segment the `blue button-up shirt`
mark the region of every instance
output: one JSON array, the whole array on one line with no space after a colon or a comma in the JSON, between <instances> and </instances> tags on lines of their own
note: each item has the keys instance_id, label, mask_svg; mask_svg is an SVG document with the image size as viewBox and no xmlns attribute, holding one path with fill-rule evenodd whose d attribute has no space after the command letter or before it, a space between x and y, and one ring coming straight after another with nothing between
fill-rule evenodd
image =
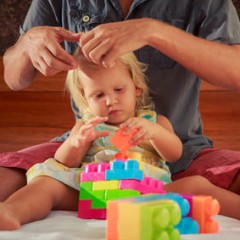
<instances>
[{"instance_id":1,"label":"blue button-up shirt","mask_svg":"<svg viewBox=\"0 0 240 240\"><path fill-rule=\"evenodd\" d=\"M240 44L240 26L238 17L235 9L230 0L169 0L165 1L161 0L135 0L132 5L127 16L125 16L118 0L60 0L33 0L32 4L21 29L22 34L32 27L42 25L61 26L74 32L83 32L88 31L100 24L110 22L147 17L168 23L196 36L213 41L217 41L228 44ZM148 66L147 76L151 94L154 101L157 113L165 115L172 123L175 131L182 141L184 146L183 154L180 160L175 163L170 163L170 168L173 173L186 169L191 161L203 148L212 147L212 141L207 137L202 135L202 123L200 114L198 109L199 97L199 91L201 79L184 68L176 62L150 46L145 46L135 52L139 60L147 64ZM78 43L64 42L65 49L72 54ZM76 117L79 117L79 112L74 104L72 104ZM63 140L67 137L67 133L59 138Z\"/></svg>"}]
</instances>

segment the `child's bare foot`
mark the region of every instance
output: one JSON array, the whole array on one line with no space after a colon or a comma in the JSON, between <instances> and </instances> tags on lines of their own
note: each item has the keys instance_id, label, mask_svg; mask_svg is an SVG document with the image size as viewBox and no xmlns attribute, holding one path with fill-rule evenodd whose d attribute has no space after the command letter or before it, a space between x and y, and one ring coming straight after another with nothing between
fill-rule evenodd
<instances>
[{"instance_id":1,"label":"child's bare foot","mask_svg":"<svg viewBox=\"0 0 240 240\"><path fill-rule=\"evenodd\" d=\"M14 217L14 213L13 212L7 203L0 203L0 230L15 230L20 228L20 224L18 220Z\"/></svg>"}]
</instances>

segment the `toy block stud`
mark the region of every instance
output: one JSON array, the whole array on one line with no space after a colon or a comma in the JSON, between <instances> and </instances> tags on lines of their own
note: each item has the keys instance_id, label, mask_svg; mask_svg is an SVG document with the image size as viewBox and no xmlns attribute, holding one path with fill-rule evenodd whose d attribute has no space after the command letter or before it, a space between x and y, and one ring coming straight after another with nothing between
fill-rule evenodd
<instances>
[{"instance_id":1,"label":"toy block stud","mask_svg":"<svg viewBox=\"0 0 240 240\"><path fill-rule=\"evenodd\" d=\"M144 175L142 170L139 169L139 164L137 161L133 160L129 160L125 162L119 161L115 161L111 162L111 169L106 171L106 180L112 180L131 179L135 179L142 180Z\"/></svg>"},{"instance_id":2,"label":"toy block stud","mask_svg":"<svg viewBox=\"0 0 240 240\"><path fill-rule=\"evenodd\" d=\"M129 140L135 135L138 130L137 129L133 129L133 131L129 134L127 135L123 133L125 129L119 129L113 136L110 140L112 144L118 148L121 153L125 154L132 146L133 145L129 143Z\"/></svg>"},{"instance_id":3,"label":"toy block stud","mask_svg":"<svg viewBox=\"0 0 240 240\"><path fill-rule=\"evenodd\" d=\"M105 162L98 164L94 163L90 163L86 165L85 170L81 175L80 182L98 181L105 180L105 173L107 169L110 169L110 164Z\"/></svg>"},{"instance_id":4,"label":"toy block stud","mask_svg":"<svg viewBox=\"0 0 240 240\"><path fill-rule=\"evenodd\" d=\"M141 181L132 179L128 179L124 180L125 179L120 180L120 188L123 189L133 189L140 192L141 194L158 193L165 193L164 186L164 185L160 180L156 180L152 178L148 177L143 177L145 178Z\"/></svg>"}]
</instances>

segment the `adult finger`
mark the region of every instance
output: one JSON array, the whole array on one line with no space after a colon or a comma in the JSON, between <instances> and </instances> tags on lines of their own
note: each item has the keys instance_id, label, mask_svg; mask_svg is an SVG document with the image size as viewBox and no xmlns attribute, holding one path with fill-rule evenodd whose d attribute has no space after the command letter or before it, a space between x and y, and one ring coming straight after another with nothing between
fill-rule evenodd
<instances>
[{"instance_id":1,"label":"adult finger","mask_svg":"<svg viewBox=\"0 0 240 240\"><path fill-rule=\"evenodd\" d=\"M79 42L80 38L82 34L83 33L75 33L63 28L59 27L60 28L55 28L58 35L60 36L59 41L62 42L64 40L70 42Z\"/></svg>"},{"instance_id":2,"label":"adult finger","mask_svg":"<svg viewBox=\"0 0 240 240\"><path fill-rule=\"evenodd\" d=\"M46 55L46 59L45 59L50 65L52 60L53 62L56 58L57 59L63 63L64 69L62 69L66 71L69 70L74 69L76 68L78 64L76 59L61 47L60 44L55 44L52 42L51 42L46 46L51 54L51 57L50 55Z\"/></svg>"}]
</instances>

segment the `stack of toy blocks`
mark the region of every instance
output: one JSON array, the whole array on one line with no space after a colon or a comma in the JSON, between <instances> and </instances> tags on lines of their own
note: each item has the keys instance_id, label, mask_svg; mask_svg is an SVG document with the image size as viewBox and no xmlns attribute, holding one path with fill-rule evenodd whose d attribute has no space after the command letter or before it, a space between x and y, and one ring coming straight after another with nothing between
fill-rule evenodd
<instances>
[{"instance_id":1,"label":"stack of toy blocks","mask_svg":"<svg viewBox=\"0 0 240 240\"><path fill-rule=\"evenodd\" d=\"M211 218L218 214L220 208L218 202L210 196L198 196L169 193L165 193L163 182L144 176L145 163L141 161L141 156L135 153L129 154L129 158L124 154L131 146L128 142L129 138L137 131L127 136L125 136L120 129L115 135L112 140L113 144L119 148L121 152L115 156L115 160L109 163L91 163L85 166L85 172L81 174L78 217L88 219L107 219L107 240L143 240L147 239L176 240L180 239L180 234L210 233L214 233L218 232L218 223Z\"/></svg>"},{"instance_id":2,"label":"stack of toy blocks","mask_svg":"<svg viewBox=\"0 0 240 240\"><path fill-rule=\"evenodd\" d=\"M149 177L144 177L143 171L139 167L139 162L136 160L126 160L122 161L118 159L110 163L101 163L99 164L91 163L85 166L85 172L81 174L80 184L79 205L78 217L82 218L91 219L106 219L106 205L107 201L138 196L141 194L152 193L165 193L164 186L162 182Z\"/></svg>"}]
</instances>

